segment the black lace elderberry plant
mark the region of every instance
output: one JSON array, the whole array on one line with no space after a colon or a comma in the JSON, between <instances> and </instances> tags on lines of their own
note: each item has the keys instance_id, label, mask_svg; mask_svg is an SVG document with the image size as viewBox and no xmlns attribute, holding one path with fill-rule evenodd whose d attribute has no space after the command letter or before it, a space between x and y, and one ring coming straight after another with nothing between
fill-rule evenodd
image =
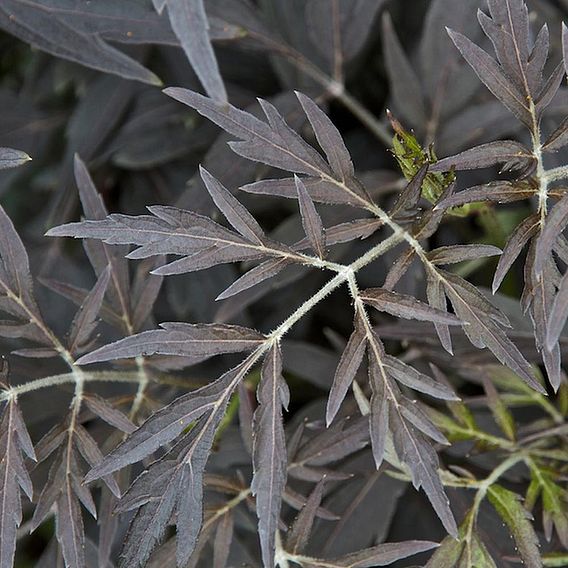
<instances>
[{"instance_id":1,"label":"black lace elderberry plant","mask_svg":"<svg viewBox=\"0 0 568 568\"><path fill-rule=\"evenodd\" d=\"M568 144L568 120L547 135L542 116L552 107L568 70L568 30L563 26L564 63L548 73L549 36L545 25L532 40L527 7L522 0L489 0L477 17L497 59L459 32L448 29L448 35L481 81L528 132L529 145L513 139L484 142L438 161L433 145L439 136L446 150L452 117L472 93L451 98L457 57L452 53L442 71L431 63L440 50L432 32L445 8L459 27L473 8L437 0L430 7L421 48L421 78L405 56L388 15L383 20L383 47L395 111L416 129L411 133L390 113L395 138L345 89L347 66L361 51L382 2L309 0L302 20L321 52L315 55L289 31L288 41L266 30L252 4L194 0L155 0L151 11L134 2L131 13L104 5L95 13L38 3L25 10L17 0L0 9L0 25L47 52L130 79L156 84L157 76L106 41L177 44L183 49L208 97L185 88L166 88L159 100L178 109L184 104L224 130L219 145L213 144L193 187L206 191L218 212L206 216L196 194L173 205L150 205L144 215L110 214L79 154L69 155L84 220L54 226L47 236L80 238L97 280L90 290L45 277L40 282L79 306L63 334L36 297L25 246L6 213L0 207L0 335L17 341L14 356L59 361L67 370L10 385L7 365L2 365L0 443L0 568L12 567L18 539L55 519L55 544L41 558L42 565L113 566L117 558L115 541L124 534L120 566L230 566L360 568L388 565L420 553L427 567L491 568L519 560L531 568L568 565L568 495L565 484L568 389L561 366L562 331L568 315L568 245L563 234L568 221L567 166L548 167L545 156ZM320 102L298 91L286 98L286 114L266 99L247 111L230 104L210 39L241 40L277 58L284 77L293 68L311 90L316 85L325 90ZM303 415L293 405L302 385L290 369L296 329L341 291L348 300L350 326L346 338L314 324L318 345L327 340L341 353L326 369L326 401ZM368 500L373 524L381 513L373 503L390 491L398 499L409 482L425 494L438 520L439 543L414 538L387 543L387 529L351 546L338 546L349 527L364 532L357 510ZM217 270L221 265L237 265L239 273L216 298L230 307L210 323L156 322L160 289L166 277ZM335 99L361 120L378 139L389 144L406 181L388 179L387 188L399 190L394 200L356 170L342 135L318 103ZM527 244L521 309L530 315L535 337L489 299L491 295L454 269L499 256L492 287L495 294ZM71 386L69 409L33 444L37 428L19 405L26 395ZM252 194L257 202L288 198L305 236L293 243L243 205ZM225 323L272 289L290 309L271 329ZM278 175L228 187L208 171L225 156L225 141L235 155ZM503 251L492 243L504 203L529 202L535 209L509 232ZM450 244L442 235L453 223L484 215L485 242ZM456 191L464 171L499 165L512 177ZM17 167L28 159L26 153L0 148L0 169ZM64 219L74 202L65 183L51 219ZM516 549L495 542L489 528L496 518L511 537ZM312 345L300 352L305 364L322 353ZM110 338L102 347L96 329L101 319ZM412 514L412 496L400 508L402 521ZM66 28L66 50L58 49L55 34ZM314 277L306 287L294 284L306 273ZM213 381L199 376L200 369L218 372ZM238 414L240 444L231 439ZM97 143L82 144L91 160ZM124 24L127 40L117 32L115 20ZM144 112L125 128L135 132ZM275 16L287 8L267 3ZM543 513L541 523L531 519L531 510ZM22 490L34 505L24 510ZM98 521L97 531L82 508ZM38 32L29 22L46 24ZM351 257L340 251L349 244Z\"/></svg>"}]
</instances>

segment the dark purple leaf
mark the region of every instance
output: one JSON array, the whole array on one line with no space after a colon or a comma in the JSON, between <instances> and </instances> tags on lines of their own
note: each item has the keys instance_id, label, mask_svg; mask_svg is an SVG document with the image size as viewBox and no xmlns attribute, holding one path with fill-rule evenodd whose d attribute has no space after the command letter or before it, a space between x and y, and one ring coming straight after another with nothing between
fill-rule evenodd
<instances>
[{"instance_id":1,"label":"dark purple leaf","mask_svg":"<svg viewBox=\"0 0 568 568\"><path fill-rule=\"evenodd\" d=\"M422 194L422 185L428 171L429 165L427 162L412 179L398 197L390 212L391 217L395 218L399 217L403 218L408 215L413 216L415 215L417 206Z\"/></svg>"},{"instance_id":2,"label":"dark purple leaf","mask_svg":"<svg viewBox=\"0 0 568 568\"><path fill-rule=\"evenodd\" d=\"M496 323L505 323L489 302L472 286L462 279L452 274L443 272L443 282L446 293L453 306L457 316L466 324L463 329L470 341L478 348L487 347L501 363L507 366L516 373L530 386L539 392L544 392L542 385L535 379L530 365L523 355Z\"/></svg>"},{"instance_id":3,"label":"dark purple leaf","mask_svg":"<svg viewBox=\"0 0 568 568\"><path fill-rule=\"evenodd\" d=\"M84 246L90 261L98 277L110 266L110 280L107 293L109 300L121 319L123 326L125 321L130 320L129 287L128 269L126 261L123 257L127 251L121 247L113 248L101 243L92 241L84 241ZM74 173L84 214L87 219L103 221L107 217L108 213L102 197L97 191L85 165L79 156L74 155ZM130 331L127 325L126 332Z\"/></svg>"},{"instance_id":4,"label":"dark purple leaf","mask_svg":"<svg viewBox=\"0 0 568 568\"><path fill-rule=\"evenodd\" d=\"M493 294L497 291L507 273L526 244L536 233L540 225L540 215L534 214L524 219L515 229L511 234L504 248L495 272L492 286Z\"/></svg>"},{"instance_id":5,"label":"dark purple leaf","mask_svg":"<svg viewBox=\"0 0 568 568\"><path fill-rule=\"evenodd\" d=\"M452 264L468 260L472 260L485 257L500 255L502 251L498 248L491 245L471 244L469 245L457 245L440 247L428 252L427 257L433 264L438 265Z\"/></svg>"},{"instance_id":6,"label":"dark purple leaf","mask_svg":"<svg viewBox=\"0 0 568 568\"><path fill-rule=\"evenodd\" d=\"M255 331L238 326L223 324L192 324L171 322L161 324L162 329L146 331L123 339L98 349L80 358L76 363L80 365L112 360L157 354L185 356L201 360L219 354L253 350L265 341L265 337Z\"/></svg>"},{"instance_id":7,"label":"dark purple leaf","mask_svg":"<svg viewBox=\"0 0 568 568\"><path fill-rule=\"evenodd\" d=\"M87 22L84 29L77 28L76 22L64 20L60 5L48 3L32 2L25 5L17 0L6 0L0 8L0 26L6 31L37 48L56 56L99 70L117 75L126 79L132 79L155 85L162 84L157 76L133 59L108 44L97 32L94 33Z\"/></svg>"},{"instance_id":8,"label":"dark purple leaf","mask_svg":"<svg viewBox=\"0 0 568 568\"><path fill-rule=\"evenodd\" d=\"M308 97L300 92L295 93L313 129L320 146L325 153L329 163L336 176L340 179L344 181L348 180L354 176L354 170L350 155L338 130L324 112Z\"/></svg>"},{"instance_id":9,"label":"dark purple leaf","mask_svg":"<svg viewBox=\"0 0 568 568\"><path fill-rule=\"evenodd\" d=\"M210 384L195 391L179 397L169 405L156 412L136 430L120 445L104 458L103 462L93 468L85 478L86 483L107 475L143 459L161 447L169 443L181 434L195 421L212 412L216 412L220 405L224 404L240 380L250 368L249 358L243 363L225 373L222 377Z\"/></svg>"},{"instance_id":10,"label":"dark purple leaf","mask_svg":"<svg viewBox=\"0 0 568 568\"><path fill-rule=\"evenodd\" d=\"M427 123L427 117L420 82L401 46L393 27L391 19L388 13L384 13L382 24L383 49L385 56L385 62L394 103L396 107L397 114L414 128L421 128Z\"/></svg>"},{"instance_id":11,"label":"dark purple leaf","mask_svg":"<svg viewBox=\"0 0 568 568\"><path fill-rule=\"evenodd\" d=\"M443 384L420 372L398 359L387 355L384 362L388 373L397 381L415 390L443 400L458 400L457 395L447 385Z\"/></svg>"},{"instance_id":12,"label":"dark purple leaf","mask_svg":"<svg viewBox=\"0 0 568 568\"><path fill-rule=\"evenodd\" d=\"M227 96L224 84L220 74L218 66L209 36L209 25L203 0L166 0L167 9L171 25L187 57L205 89L211 98L222 103L227 102Z\"/></svg>"},{"instance_id":13,"label":"dark purple leaf","mask_svg":"<svg viewBox=\"0 0 568 568\"><path fill-rule=\"evenodd\" d=\"M385 543L340 557L318 561L316 558L312 560L305 566L308 568L372 568L378 566L387 566L397 561L437 547L437 543L425 541L406 541L398 543Z\"/></svg>"},{"instance_id":14,"label":"dark purple leaf","mask_svg":"<svg viewBox=\"0 0 568 568\"><path fill-rule=\"evenodd\" d=\"M416 257L416 252L412 247L408 247L396 260L391 267L386 276L383 288L387 290L392 290L403 276L408 270Z\"/></svg>"},{"instance_id":15,"label":"dark purple leaf","mask_svg":"<svg viewBox=\"0 0 568 568\"><path fill-rule=\"evenodd\" d=\"M0 439L0 452L2 456L0 463L0 535L2 544L0 548L0 568L9 568L13 567L17 536L17 529L20 525L23 517L20 493L20 489L24 491L31 501L33 494L32 482L27 470L22 454L23 451L30 459L36 460L34 450L16 399L11 397L5 404L0 424L2 435Z\"/></svg>"},{"instance_id":16,"label":"dark purple leaf","mask_svg":"<svg viewBox=\"0 0 568 568\"><path fill-rule=\"evenodd\" d=\"M437 271L428 266L426 273L427 278L426 291L428 302L433 308L443 311L447 311L447 300L442 282L438 275ZM449 353L453 355L452 341L450 331L448 325L444 324L434 323L436 332L444 349Z\"/></svg>"},{"instance_id":17,"label":"dark purple leaf","mask_svg":"<svg viewBox=\"0 0 568 568\"><path fill-rule=\"evenodd\" d=\"M215 300L222 300L233 296L263 282L279 273L290 264L289 260L285 258L279 259L271 259L264 262L253 268L244 274L219 295Z\"/></svg>"},{"instance_id":18,"label":"dark purple leaf","mask_svg":"<svg viewBox=\"0 0 568 568\"><path fill-rule=\"evenodd\" d=\"M339 80L343 74L343 67L360 52L373 28L373 23L376 15L384 3L384 0L333 0L334 4L330 7L328 0L309 0L306 4L305 16L309 34L314 45L325 59L326 66L329 70L329 74Z\"/></svg>"},{"instance_id":19,"label":"dark purple leaf","mask_svg":"<svg viewBox=\"0 0 568 568\"><path fill-rule=\"evenodd\" d=\"M113 406L105 399L95 394L83 394L83 401L88 408L96 415L104 421L125 433L130 434L137 429L132 422L120 411Z\"/></svg>"},{"instance_id":20,"label":"dark purple leaf","mask_svg":"<svg viewBox=\"0 0 568 568\"><path fill-rule=\"evenodd\" d=\"M368 373L371 390L370 411L370 419L369 426L372 452L377 470L383 462L387 438L390 428L390 417L391 411L390 406L396 398L396 386L392 384L391 380L387 374L384 364L385 354L383 345L376 333L369 334L368 329L366 333L368 348Z\"/></svg>"},{"instance_id":21,"label":"dark purple leaf","mask_svg":"<svg viewBox=\"0 0 568 568\"><path fill-rule=\"evenodd\" d=\"M535 157L524 146L517 142L510 140L502 140L481 145L475 148L469 149L454 156L448 157L438 161L430 166L430 171L441 172L449 171L452 167L458 170L466 170L484 168L503 163L503 171L514 170L532 170L536 166Z\"/></svg>"},{"instance_id":22,"label":"dark purple leaf","mask_svg":"<svg viewBox=\"0 0 568 568\"><path fill-rule=\"evenodd\" d=\"M447 532L453 536L457 536L457 528L449 505L449 501L446 495L437 470L438 466L438 456L433 447L411 426L404 421L398 412L391 414L391 425L394 443L397 450L397 454L403 463L407 465L411 473L413 484L416 488L422 487Z\"/></svg>"},{"instance_id":23,"label":"dark purple leaf","mask_svg":"<svg viewBox=\"0 0 568 568\"><path fill-rule=\"evenodd\" d=\"M276 532L279 521L282 495L286 482L287 474L286 469L287 465L286 446L282 417L282 407L287 410L289 399L288 388L282 376L282 365L280 347L275 344L266 356L262 369L258 393L259 406L254 416L253 437L253 463L254 471L251 489L256 498L256 509L259 521L258 528L264 566L272 566L274 562Z\"/></svg>"},{"instance_id":24,"label":"dark purple leaf","mask_svg":"<svg viewBox=\"0 0 568 568\"><path fill-rule=\"evenodd\" d=\"M550 254L550 252L554 247L556 240L565 228L568 222L568 195L565 195L552 209L546 218L546 222L543 228L541 225L541 230L536 242L534 269L535 274L538 276L542 273L546 260Z\"/></svg>"},{"instance_id":25,"label":"dark purple leaf","mask_svg":"<svg viewBox=\"0 0 568 568\"><path fill-rule=\"evenodd\" d=\"M320 178L310 177L303 177L302 180L308 192L314 201L318 202L336 204L346 204L354 206L361 206L361 199L352 193L346 192L335 184L331 183ZM276 196L297 199L297 192L294 178L282 178L280 179L273 179L263 180L244 185L241 189L249 193Z\"/></svg>"},{"instance_id":26,"label":"dark purple leaf","mask_svg":"<svg viewBox=\"0 0 568 568\"><path fill-rule=\"evenodd\" d=\"M492 58L483 50L466 37L459 33L452 30L448 30L450 37L464 58L473 69L479 78L486 86L516 117L529 126L531 125L530 110L527 105L525 97L502 71L496 61Z\"/></svg>"},{"instance_id":27,"label":"dark purple leaf","mask_svg":"<svg viewBox=\"0 0 568 568\"><path fill-rule=\"evenodd\" d=\"M543 145L542 150L546 152L555 152L564 147L568 142L568 118L567 116L553 132L552 132Z\"/></svg>"},{"instance_id":28,"label":"dark purple leaf","mask_svg":"<svg viewBox=\"0 0 568 568\"><path fill-rule=\"evenodd\" d=\"M468 203L481 202L485 202L508 203L530 198L536 193L534 189L520 187L511 182L503 181L497 181L485 185L473 187L459 192L438 203L434 209L446 209L463 205Z\"/></svg>"},{"instance_id":29,"label":"dark purple leaf","mask_svg":"<svg viewBox=\"0 0 568 568\"><path fill-rule=\"evenodd\" d=\"M546 335L546 347L548 351L552 351L557 343L559 339L565 324L568 317L568 271L561 280L557 293L554 298L554 303L550 312Z\"/></svg>"},{"instance_id":30,"label":"dark purple leaf","mask_svg":"<svg viewBox=\"0 0 568 568\"><path fill-rule=\"evenodd\" d=\"M356 317L354 326L355 328L343 352L335 373L334 380L328 398L326 413L326 422L329 427L337 413L341 404L344 399L361 364L366 350L366 335L358 316Z\"/></svg>"},{"instance_id":31,"label":"dark purple leaf","mask_svg":"<svg viewBox=\"0 0 568 568\"><path fill-rule=\"evenodd\" d=\"M321 219L308 192L300 178L296 177L295 179L302 222L305 232L310 242L312 248L319 258L325 257L325 235Z\"/></svg>"},{"instance_id":32,"label":"dark purple leaf","mask_svg":"<svg viewBox=\"0 0 568 568\"><path fill-rule=\"evenodd\" d=\"M225 188L206 170L200 166L200 173L204 183L215 204L225 216L234 229L238 231L245 238L262 246L265 237L264 232L246 208L240 204L236 198Z\"/></svg>"},{"instance_id":33,"label":"dark purple leaf","mask_svg":"<svg viewBox=\"0 0 568 568\"><path fill-rule=\"evenodd\" d=\"M286 549L293 554L297 554L303 551L310 537L314 522L323 497L325 479L322 478L311 493L291 527L287 535L286 544Z\"/></svg>"},{"instance_id":34,"label":"dark purple leaf","mask_svg":"<svg viewBox=\"0 0 568 568\"><path fill-rule=\"evenodd\" d=\"M91 337L97 326L97 319L110 278L110 265L100 276L92 290L86 297L76 314L71 325L69 333L69 352L74 353L79 352L85 344Z\"/></svg>"},{"instance_id":35,"label":"dark purple leaf","mask_svg":"<svg viewBox=\"0 0 568 568\"><path fill-rule=\"evenodd\" d=\"M432 307L409 296L390 291L383 288L371 288L362 291L360 297L365 303L380 311L386 312L396 317L401 317L407 319L414 319L449 325L460 325L460 320L453 315Z\"/></svg>"}]
</instances>

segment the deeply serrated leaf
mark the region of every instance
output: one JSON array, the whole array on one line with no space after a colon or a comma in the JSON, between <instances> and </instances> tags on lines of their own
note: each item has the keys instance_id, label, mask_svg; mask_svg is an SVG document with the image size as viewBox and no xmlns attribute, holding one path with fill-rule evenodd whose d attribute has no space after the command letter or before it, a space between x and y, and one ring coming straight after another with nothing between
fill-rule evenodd
<instances>
[{"instance_id":1,"label":"deeply serrated leaf","mask_svg":"<svg viewBox=\"0 0 568 568\"><path fill-rule=\"evenodd\" d=\"M309 121L313 129L320 146L325 153L329 163L332 169L337 176L344 181L354 176L354 170L350 155L338 130L324 112L308 97L301 93L295 92Z\"/></svg>"},{"instance_id":2,"label":"deeply serrated leaf","mask_svg":"<svg viewBox=\"0 0 568 568\"><path fill-rule=\"evenodd\" d=\"M314 201L319 202L335 204L345 204L355 206L360 206L362 200L360 196L361 190L357 191L353 188L349 188L353 191L346 191L337 185L319 177L303 177L302 180L308 192ZM270 195L295 199L297 198L297 192L294 178L281 178L279 179L273 179L263 180L244 185L240 190L255 194Z\"/></svg>"},{"instance_id":3,"label":"deeply serrated leaf","mask_svg":"<svg viewBox=\"0 0 568 568\"><path fill-rule=\"evenodd\" d=\"M102 272L95 285L82 304L76 314L71 325L69 335L69 349L71 353L76 353L91 337L97 325L97 317L101 308L105 292L110 279L110 266L103 272Z\"/></svg>"},{"instance_id":4,"label":"deeply serrated leaf","mask_svg":"<svg viewBox=\"0 0 568 568\"><path fill-rule=\"evenodd\" d=\"M285 258L283 259L271 259L262 263L248 271L222 292L215 300L221 300L229 298L259 284L272 277L278 274L291 263Z\"/></svg>"},{"instance_id":5,"label":"deeply serrated leaf","mask_svg":"<svg viewBox=\"0 0 568 568\"><path fill-rule=\"evenodd\" d=\"M322 478L311 493L293 523L286 540L286 549L294 554L296 554L303 551L310 537L316 515L322 499L325 480L326 479Z\"/></svg>"},{"instance_id":6,"label":"deeply serrated leaf","mask_svg":"<svg viewBox=\"0 0 568 568\"><path fill-rule=\"evenodd\" d=\"M391 413L391 426L396 450L399 457L408 467L411 473L413 483L416 488L422 487L446 530L453 536L457 536L457 529L453 515L449 506L449 502L438 474L438 458L436 452L413 427L408 425L397 413Z\"/></svg>"},{"instance_id":7,"label":"deeply serrated leaf","mask_svg":"<svg viewBox=\"0 0 568 568\"><path fill-rule=\"evenodd\" d=\"M208 191L216 205L235 229L243 236L248 239L261 245L263 244L264 237L264 233L254 218L226 188L206 170L200 166L200 174Z\"/></svg>"},{"instance_id":8,"label":"deeply serrated leaf","mask_svg":"<svg viewBox=\"0 0 568 568\"><path fill-rule=\"evenodd\" d=\"M568 223L568 195L565 195L552 209L546 218L546 222L539 235L536 242L534 269L535 274L538 276L542 273L543 269L550 252L554 247L556 240Z\"/></svg>"},{"instance_id":9,"label":"deeply serrated leaf","mask_svg":"<svg viewBox=\"0 0 568 568\"><path fill-rule=\"evenodd\" d=\"M6 0L0 8L0 26L5 30L37 48L56 56L96 69L128 79L132 79L159 86L160 81L155 75L135 60L110 45L97 32L93 33L92 24L83 16L87 23L82 30L71 20L60 19L62 14L56 10L57 6L46 6L45 3L35 2L25 5L17 0Z\"/></svg>"},{"instance_id":10,"label":"deeply serrated leaf","mask_svg":"<svg viewBox=\"0 0 568 568\"><path fill-rule=\"evenodd\" d=\"M132 433L136 428L132 422L124 414L105 399L97 394L83 394L83 401L88 408L101 419L118 429L128 434Z\"/></svg>"},{"instance_id":11,"label":"deeply serrated leaf","mask_svg":"<svg viewBox=\"0 0 568 568\"><path fill-rule=\"evenodd\" d=\"M520 496L497 484L494 484L488 488L488 499L494 507L509 529L515 540L517 548L522 559L527 568L538 568L542 567L542 561L538 545L538 538L530 521L530 516L520 502Z\"/></svg>"},{"instance_id":12,"label":"deeply serrated leaf","mask_svg":"<svg viewBox=\"0 0 568 568\"><path fill-rule=\"evenodd\" d=\"M305 565L310 568L372 568L376 566L387 566L397 561L437 547L437 543L425 541L404 541L397 543L384 543L371 548L365 549L340 557L318 561L317 559L312 559Z\"/></svg>"},{"instance_id":13,"label":"deeply serrated leaf","mask_svg":"<svg viewBox=\"0 0 568 568\"><path fill-rule=\"evenodd\" d=\"M102 463L93 468L84 479L87 483L141 460L177 437L196 420L213 409L240 371L240 366L227 372L216 381L195 391L179 397L170 404L156 412L149 418L122 443L105 457Z\"/></svg>"},{"instance_id":14,"label":"deeply serrated leaf","mask_svg":"<svg viewBox=\"0 0 568 568\"><path fill-rule=\"evenodd\" d=\"M24 491L30 500L33 495L32 482L22 456L22 452L35 461L36 458L31 441L15 398L11 398L6 404L0 424L2 435L0 439L0 452L2 456L0 463L0 540L0 568L9 568L13 567L17 536L17 529L20 525L23 517L20 490Z\"/></svg>"},{"instance_id":15,"label":"deeply serrated leaf","mask_svg":"<svg viewBox=\"0 0 568 568\"><path fill-rule=\"evenodd\" d=\"M338 411L341 404L346 395L355 375L361 364L365 353L366 345L366 336L362 327L357 318L355 319L355 328L349 339L347 344L343 352L335 373L333 383L328 398L326 412L326 421L327 425L331 424Z\"/></svg>"},{"instance_id":16,"label":"deeply serrated leaf","mask_svg":"<svg viewBox=\"0 0 568 568\"><path fill-rule=\"evenodd\" d=\"M442 201L436 205L435 209L448 209L452 207L458 207L469 203L482 202L508 203L530 198L536 193L534 189L518 187L516 184L505 181L497 181L491 183L466 189L455 194Z\"/></svg>"},{"instance_id":17,"label":"deeply serrated leaf","mask_svg":"<svg viewBox=\"0 0 568 568\"><path fill-rule=\"evenodd\" d=\"M540 219L539 215L535 214L524 219L514 230L509 237L498 263L494 276L492 288L494 294L501 284L507 273L526 244L536 233L540 225Z\"/></svg>"},{"instance_id":18,"label":"deeply serrated leaf","mask_svg":"<svg viewBox=\"0 0 568 568\"><path fill-rule=\"evenodd\" d=\"M456 316L434 308L409 296L397 293L381 288L369 288L361 292L360 297L365 303L380 311L386 312L394 316L409 319L414 319L422 321L427 321L449 325L460 325L460 320Z\"/></svg>"},{"instance_id":19,"label":"deeply serrated leaf","mask_svg":"<svg viewBox=\"0 0 568 568\"><path fill-rule=\"evenodd\" d=\"M272 566L274 562L276 532L280 516L281 501L287 477L286 471L287 461L285 436L282 420L282 407L287 408L289 399L288 388L282 376L282 363L279 345L274 345L266 356L262 369L258 393L259 406L254 416L253 437L253 466L254 470L251 489L256 498L256 510L259 521L258 528L264 566Z\"/></svg>"},{"instance_id":20,"label":"deeply serrated leaf","mask_svg":"<svg viewBox=\"0 0 568 568\"><path fill-rule=\"evenodd\" d=\"M368 373L371 390L370 411L370 423L369 427L373 457L377 469L381 466L385 453L388 435L390 428L391 412L390 407L396 396L396 389L391 383L384 362L385 356L384 347L378 336L374 333L370 334L367 331L368 353Z\"/></svg>"},{"instance_id":21,"label":"deeply serrated leaf","mask_svg":"<svg viewBox=\"0 0 568 568\"><path fill-rule=\"evenodd\" d=\"M179 40L182 47L194 70L210 97L217 101L227 102L227 95L223 81L221 77L209 36L209 25L203 0L166 0L168 14L172 28Z\"/></svg>"},{"instance_id":22,"label":"deeply serrated leaf","mask_svg":"<svg viewBox=\"0 0 568 568\"><path fill-rule=\"evenodd\" d=\"M449 445L447 438L439 431L426 414L415 401L411 401L401 396L398 403L398 411L405 420L420 432L426 436L439 443L445 445Z\"/></svg>"},{"instance_id":23,"label":"deeply serrated leaf","mask_svg":"<svg viewBox=\"0 0 568 568\"><path fill-rule=\"evenodd\" d=\"M426 292L429 304L434 308L443 311L448 311L447 300L443 284L438 274L434 269L428 268L426 272L427 279L426 286ZM448 325L444 324L435 323L435 328L441 344L448 353L453 354L452 341L450 331Z\"/></svg>"},{"instance_id":24,"label":"deeply serrated leaf","mask_svg":"<svg viewBox=\"0 0 568 568\"><path fill-rule=\"evenodd\" d=\"M399 40L394 30L389 13L384 13L382 22L383 40L383 48L385 55L385 61L392 93L397 109L403 118L415 128L419 128L426 124L426 112L423 98L421 92L420 81L401 47Z\"/></svg>"},{"instance_id":25,"label":"deeply serrated leaf","mask_svg":"<svg viewBox=\"0 0 568 568\"><path fill-rule=\"evenodd\" d=\"M473 69L479 78L486 86L514 115L526 124L530 126L531 122L530 115L530 111L523 96L516 87L503 73L494 59L465 36L452 30L447 30L450 37L462 55Z\"/></svg>"},{"instance_id":26,"label":"deeply serrated leaf","mask_svg":"<svg viewBox=\"0 0 568 568\"><path fill-rule=\"evenodd\" d=\"M128 268L124 256L127 252L120 247L114 248L93 240L85 240L83 245L98 277L108 268L110 272L110 280L107 291L108 298L121 320L122 325L130 319L129 288ZM79 156L74 155L74 173L84 214L87 219L104 221L108 214L106 207L90 176L86 166Z\"/></svg>"},{"instance_id":27,"label":"deeply serrated leaf","mask_svg":"<svg viewBox=\"0 0 568 568\"><path fill-rule=\"evenodd\" d=\"M557 343L563 330L565 324L568 317L568 271L561 279L558 290L554 298L554 302L550 314L546 332L546 346L547 350L552 351Z\"/></svg>"},{"instance_id":28,"label":"deeply serrated leaf","mask_svg":"<svg viewBox=\"0 0 568 568\"><path fill-rule=\"evenodd\" d=\"M564 147L568 142L568 117L566 117L554 131L550 135L546 140L543 145L542 150L546 152L555 152Z\"/></svg>"},{"instance_id":29,"label":"deeply serrated leaf","mask_svg":"<svg viewBox=\"0 0 568 568\"><path fill-rule=\"evenodd\" d=\"M472 343L479 348L486 346L495 356L501 362L515 372L531 387L541 393L545 392L541 384L534 378L530 364L514 344L492 319L501 322L498 313L478 292L472 293L474 288L458 277L449 273L444 273L444 287L458 317L468 325L463 327L464 331Z\"/></svg>"},{"instance_id":30,"label":"deeply serrated leaf","mask_svg":"<svg viewBox=\"0 0 568 568\"><path fill-rule=\"evenodd\" d=\"M348 242L358 239L364 239L369 237L383 225L383 221L379 219L358 219L329 227L325 229L325 243L329 246L336 244ZM302 250L308 248L310 245L309 239L305 238L296 243L293 248L296 250Z\"/></svg>"},{"instance_id":31,"label":"deeply serrated leaf","mask_svg":"<svg viewBox=\"0 0 568 568\"><path fill-rule=\"evenodd\" d=\"M472 244L468 245L458 245L438 247L427 253L428 259L434 264L442 265L446 264L450 264L491 256L501 255L501 250L495 246L479 244Z\"/></svg>"},{"instance_id":32,"label":"deeply serrated leaf","mask_svg":"<svg viewBox=\"0 0 568 568\"><path fill-rule=\"evenodd\" d=\"M451 167L457 170L469 170L489 167L498 164L504 164L503 170L521 170L521 171L533 169L536 165L535 157L521 144L512 140L503 140L488 143L466 150L458 154L440 160L430 166L430 170L434 172L439 172L450 171Z\"/></svg>"},{"instance_id":33,"label":"deeply serrated leaf","mask_svg":"<svg viewBox=\"0 0 568 568\"><path fill-rule=\"evenodd\" d=\"M390 215L394 218L400 217L404 220L404 216L414 216L416 213L416 209L419 201L422 195L422 187L430 165L426 163L419 169L417 174L413 177L400 194L397 199L390 212Z\"/></svg>"},{"instance_id":34,"label":"deeply serrated leaf","mask_svg":"<svg viewBox=\"0 0 568 568\"><path fill-rule=\"evenodd\" d=\"M452 389L443 383L437 381L413 368L397 358L387 355L385 358L385 365L388 372L394 379L407 386L415 390L443 400L458 400L457 396Z\"/></svg>"},{"instance_id":35,"label":"deeply serrated leaf","mask_svg":"<svg viewBox=\"0 0 568 568\"><path fill-rule=\"evenodd\" d=\"M0 205L0 258L2 262L2 269L0 273L0 296L12 294L39 318L39 313L33 297L32 282L27 252L10 219ZM17 312L26 313L15 305ZM7 303L1 307L7 309Z\"/></svg>"},{"instance_id":36,"label":"deeply serrated leaf","mask_svg":"<svg viewBox=\"0 0 568 568\"><path fill-rule=\"evenodd\" d=\"M321 219L317 211L309 194L300 178L296 177L295 179L302 222L305 232L310 242L312 248L319 258L325 257L325 235Z\"/></svg>"},{"instance_id":37,"label":"deeply serrated leaf","mask_svg":"<svg viewBox=\"0 0 568 568\"><path fill-rule=\"evenodd\" d=\"M152 355L156 354L185 356L202 360L218 354L245 351L250 351L261 345L265 339L262 335L255 331L243 327L224 324L191 324L170 322L161 324L162 329L142 332L102 347L80 358L76 363L81 365L118 359Z\"/></svg>"}]
</instances>

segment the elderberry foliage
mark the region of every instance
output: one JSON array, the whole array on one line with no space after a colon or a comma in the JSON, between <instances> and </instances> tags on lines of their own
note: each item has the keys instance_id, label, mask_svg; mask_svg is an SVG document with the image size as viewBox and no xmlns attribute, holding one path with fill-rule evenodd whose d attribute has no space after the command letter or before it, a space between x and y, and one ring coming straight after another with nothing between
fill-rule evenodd
<instances>
[{"instance_id":1,"label":"elderberry foliage","mask_svg":"<svg viewBox=\"0 0 568 568\"><path fill-rule=\"evenodd\" d=\"M568 165L568 27L564 0L434 0L419 2L368 0L102 0L98 2L5 0L0 8L4 60L0 60L0 99L5 102L0 131L0 348L0 566L141 567L363 568L420 565L435 568L568 566L568 540L566 327L568 318Z\"/></svg>"}]
</instances>

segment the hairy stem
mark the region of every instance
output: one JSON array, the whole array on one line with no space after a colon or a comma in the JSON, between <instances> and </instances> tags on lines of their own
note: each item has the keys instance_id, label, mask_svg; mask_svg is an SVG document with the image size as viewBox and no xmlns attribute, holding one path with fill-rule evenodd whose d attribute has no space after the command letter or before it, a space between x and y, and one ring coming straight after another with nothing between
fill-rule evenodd
<instances>
[{"instance_id":1,"label":"hairy stem","mask_svg":"<svg viewBox=\"0 0 568 568\"><path fill-rule=\"evenodd\" d=\"M401 242L402 238L400 234L393 234L386 239L372 248L364 255L350 265L346 266L333 278L315 294L298 308L272 332L268 336L268 343L271 344L281 339L288 331L291 327L313 308L317 304L345 282L349 282L353 274Z\"/></svg>"},{"instance_id":2,"label":"hairy stem","mask_svg":"<svg viewBox=\"0 0 568 568\"><path fill-rule=\"evenodd\" d=\"M12 386L10 389L0 392L0 403L27 393L45 388L69 384L74 384L76 381L74 373L65 373L41 378L20 385ZM88 372L83 372L83 382L106 382L129 383L140 384L142 380L139 371L127 372L106 371ZM147 384L154 382L174 386L187 388L195 385L187 383L187 380L181 381L164 377L154 377L146 376Z\"/></svg>"},{"instance_id":3,"label":"hairy stem","mask_svg":"<svg viewBox=\"0 0 568 568\"><path fill-rule=\"evenodd\" d=\"M531 132L531 136L533 147L533 154L536 160L536 173L539 185L538 192L538 210L540 217L541 231L544 226L546 218L548 206L548 189L549 179L543 163L542 148L542 143L540 129L537 118L535 106L531 97L530 102L530 109L533 120Z\"/></svg>"},{"instance_id":4,"label":"hairy stem","mask_svg":"<svg viewBox=\"0 0 568 568\"><path fill-rule=\"evenodd\" d=\"M542 175L547 181L549 183L560 180L568 179L568 166L561 166L547 170L542 169Z\"/></svg>"}]
</instances>

